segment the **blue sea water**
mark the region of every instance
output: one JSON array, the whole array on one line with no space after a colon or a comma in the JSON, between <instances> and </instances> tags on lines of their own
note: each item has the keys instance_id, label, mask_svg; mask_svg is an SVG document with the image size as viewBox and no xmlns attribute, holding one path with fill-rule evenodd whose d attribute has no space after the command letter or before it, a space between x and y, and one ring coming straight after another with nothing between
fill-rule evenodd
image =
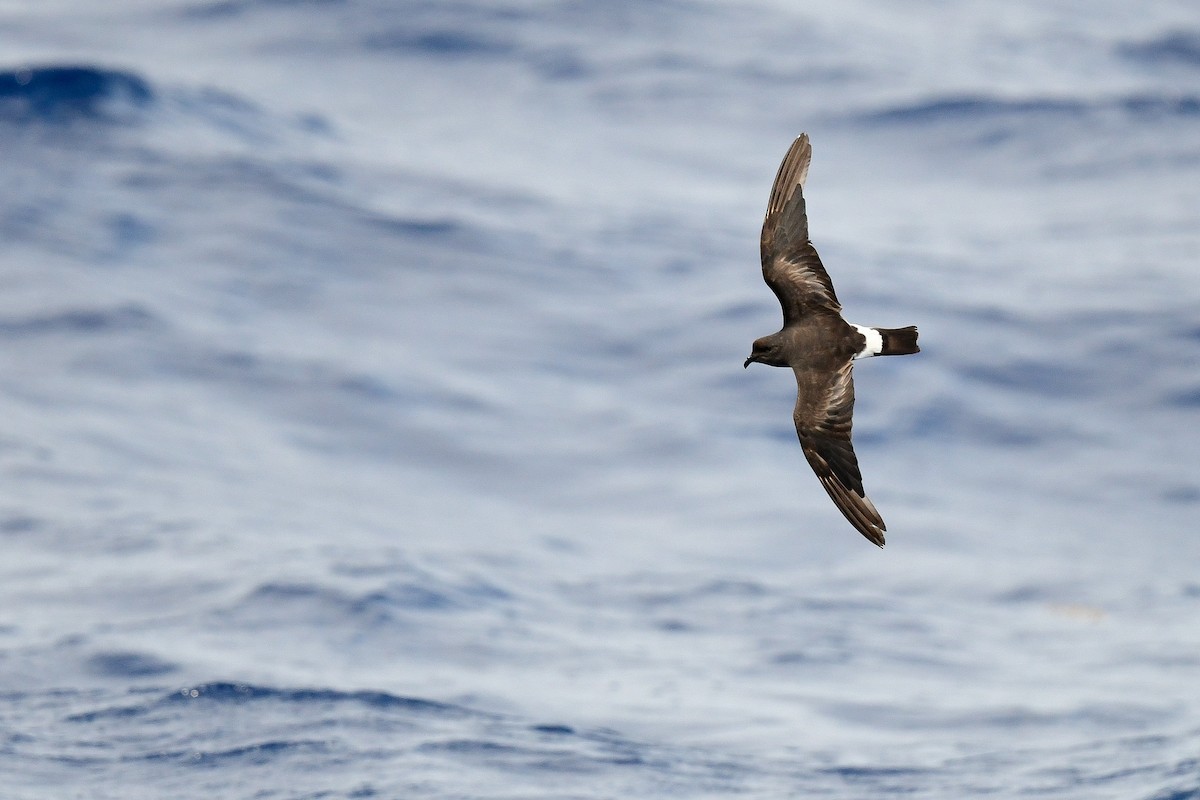
<instances>
[{"instance_id":1,"label":"blue sea water","mask_svg":"<svg viewBox=\"0 0 1200 800\"><path fill-rule=\"evenodd\" d=\"M462 1L51 0L0 8L0 800L59 798L1117 798L1200 799L1200 19L1192 3L787 2L767 0ZM741 367L751 341L778 326L778 306L759 276L757 238L770 181L791 139L804 130L815 144L807 191L812 233L851 321L922 328L920 356L859 362L855 440L867 488L889 525L887 549L871 547L833 508L802 458L789 417L795 386L786 371Z\"/></svg>"}]
</instances>

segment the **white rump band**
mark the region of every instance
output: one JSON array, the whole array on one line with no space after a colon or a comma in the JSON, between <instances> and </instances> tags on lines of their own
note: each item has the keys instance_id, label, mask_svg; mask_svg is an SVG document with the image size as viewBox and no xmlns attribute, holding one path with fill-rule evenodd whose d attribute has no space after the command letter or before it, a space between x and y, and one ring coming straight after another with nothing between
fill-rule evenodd
<instances>
[{"instance_id":1,"label":"white rump band","mask_svg":"<svg viewBox=\"0 0 1200 800\"><path fill-rule=\"evenodd\" d=\"M854 357L857 359L875 356L880 354L883 349L883 339L881 334L873 328L856 325L852 325L856 330L865 337L866 341L864 348Z\"/></svg>"}]
</instances>

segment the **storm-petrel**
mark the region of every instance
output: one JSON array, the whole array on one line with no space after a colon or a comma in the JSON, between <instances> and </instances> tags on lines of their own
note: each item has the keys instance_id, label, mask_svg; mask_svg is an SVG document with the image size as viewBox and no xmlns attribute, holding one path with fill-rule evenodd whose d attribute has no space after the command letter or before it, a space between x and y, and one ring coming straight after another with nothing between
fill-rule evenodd
<instances>
[{"instance_id":1,"label":"storm-petrel","mask_svg":"<svg viewBox=\"0 0 1200 800\"><path fill-rule=\"evenodd\" d=\"M783 307L783 329L755 341L744 366L754 362L793 369L797 383L797 397L793 418L804 455L832 500L853 526L872 542L883 547L885 524L871 501L866 496L851 439L854 394L852 370L854 360L877 355L905 355L919 352L917 327L890 329L854 325L845 321L831 281L809 237L805 200L802 191L811 160L811 146L807 134L801 134L792 144L780 166L773 185L761 235L761 258L764 279Z\"/></svg>"}]
</instances>

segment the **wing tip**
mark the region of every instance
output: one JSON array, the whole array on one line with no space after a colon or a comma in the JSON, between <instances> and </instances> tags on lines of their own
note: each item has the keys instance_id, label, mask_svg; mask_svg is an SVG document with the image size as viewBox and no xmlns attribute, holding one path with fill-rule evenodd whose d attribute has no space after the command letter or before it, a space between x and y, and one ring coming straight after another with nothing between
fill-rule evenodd
<instances>
[{"instance_id":1,"label":"wing tip","mask_svg":"<svg viewBox=\"0 0 1200 800\"><path fill-rule=\"evenodd\" d=\"M881 516L869 498L845 486L831 471L827 475L817 474L820 482L834 504L852 526L869 541L881 548L885 547L885 536L886 526Z\"/></svg>"},{"instance_id":2,"label":"wing tip","mask_svg":"<svg viewBox=\"0 0 1200 800\"><path fill-rule=\"evenodd\" d=\"M864 537L883 550L885 546L886 541L884 533L886 527L876 511L874 520L866 520L864 525L846 515L851 523ZM867 498L862 498L873 510L873 506Z\"/></svg>"},{"instance_id":3,"label":"wing tip","mask_svg":"<svg viewBox=\"0 0 1200 800\"><path fill-rule=\"evenodd\" d=\"M795 186L803 189L811 162L811 144L807 133L801 133L793 141L780 164L772 188L767 215L768 219L781 212L784 206L794 193Z\"/></svg>"},{"instance_id":4,"label":"wing tip","mask_svg":"<svg viewBox=\"0 0 1200 800\"><path fill-rule=\"evenodd\" d=\"M805 184L811 163L812 151L811 142L807 133L801 133L793 142L792 148L796 155L799 165L799 169L794 179L794 183L803 188Z\"/></svg>"},{"instance_id":5,"label":"wing tip","mask_svg":"<svg viewBox=\"0 0 1200 800\"><path fill-rule=\"evenodd\" d=\"M860 525L855 520L850 519L851 524L867 539L883 550L886 542L884 532L886 529L883 525L881 519L877 525L873 522L868 525Z\"/></svg>"}]
</instances>

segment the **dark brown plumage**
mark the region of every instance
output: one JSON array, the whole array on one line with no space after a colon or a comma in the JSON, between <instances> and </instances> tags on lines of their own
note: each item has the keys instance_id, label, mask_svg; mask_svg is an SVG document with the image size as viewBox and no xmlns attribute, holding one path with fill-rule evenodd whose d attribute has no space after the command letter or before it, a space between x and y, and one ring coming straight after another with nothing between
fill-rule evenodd
<instances>
[{"instance_id":1,"label":"dark brown plumage","mask_svg":"<svg viewBox=\"0 0 1200 800\"><path fill-rule=\"evenodd\" d=\"M901 355L919 352L916 328L886 329L857 326L846 322L829 276L809 238L805 199L802 190L811 160L811 146L806 133L796 138L779 168L772 190L760 240L763 277L778 299L783 311L783 329L754 342L752 353L743 366L756 362L793 369L797 384L797 398L793 418L804 455L832 500L855 528L876 545L884 546L885 523L864 491L861 474L851 440L854 391L852 372L854 359L878 355Z\"/></svg>"}]
</instances>

